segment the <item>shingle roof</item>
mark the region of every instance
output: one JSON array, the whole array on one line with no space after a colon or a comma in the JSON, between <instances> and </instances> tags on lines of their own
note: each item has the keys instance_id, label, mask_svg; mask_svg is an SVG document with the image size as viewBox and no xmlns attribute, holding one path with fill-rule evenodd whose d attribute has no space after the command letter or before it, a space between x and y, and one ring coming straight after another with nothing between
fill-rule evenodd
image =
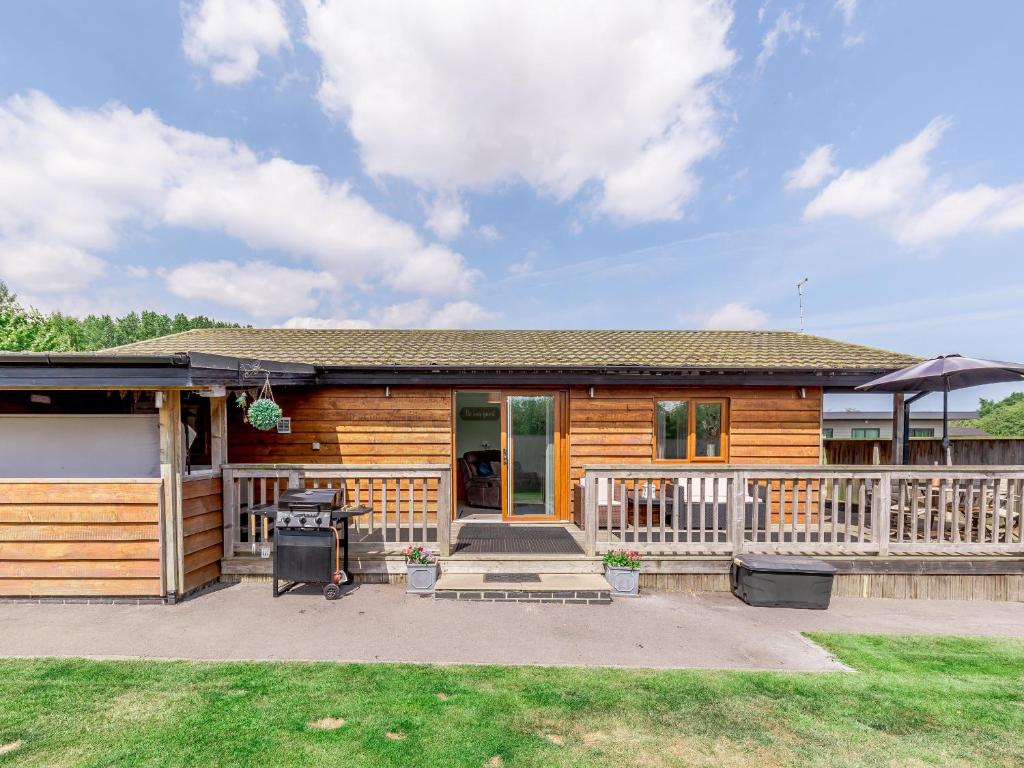
<instances>
[{"instance_id":1,"label":"shingle roof","mask_svg":"<svg viewBox=\"0 0 1024 768\"><path fill-rule=\"evenodd\" d=\"M109 349L111 353L153 353L198 352L272 361L363 368L390 367L495 368L560 368L627 367L672 369L849 370L879 371L891 370L918 362L920 358L790 331L593 330L471 330L285 329L222 328L194 330Z\"/></svg>"}]
</instances>

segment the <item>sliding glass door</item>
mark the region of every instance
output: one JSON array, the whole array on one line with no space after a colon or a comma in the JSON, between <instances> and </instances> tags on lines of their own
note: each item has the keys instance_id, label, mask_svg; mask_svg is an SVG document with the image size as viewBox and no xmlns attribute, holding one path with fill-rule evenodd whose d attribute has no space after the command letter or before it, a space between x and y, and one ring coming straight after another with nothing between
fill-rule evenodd
<instances>
[{"instance_id":1,"label":"sliding glass door","mask_svg":"<svg viewBox=\"0 0 1024 768\"><path fill-rule=\"evenodd\" d=\"M554 518L556 514L556 490L559 486L558 473L560 467L559 454L561 431L559 423L560 409L559 394L506 394L504 404L504 436L503 457L506 482L503 509L506 519L542 518Z\"/></svg>"}]
</instances>

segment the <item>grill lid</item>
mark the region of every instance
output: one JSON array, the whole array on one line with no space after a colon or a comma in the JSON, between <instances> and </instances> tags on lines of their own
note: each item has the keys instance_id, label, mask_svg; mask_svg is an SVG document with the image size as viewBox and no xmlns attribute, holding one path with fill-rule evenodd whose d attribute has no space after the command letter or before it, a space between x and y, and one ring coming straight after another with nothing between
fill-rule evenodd
<instances>
[{"instance_id":1,"label":"grill lid","mask_svg":"<svg viewBox=\"0 0 1024 768\"><path fill-rule=\"evenodd\" d=\"M295 489L285 491L280 494L278 504L278 510L290 510L297 506L308 508L315 507L322 511L329 511L338 505L339 490L335 489Z\"/></svg>"}]
</instances>

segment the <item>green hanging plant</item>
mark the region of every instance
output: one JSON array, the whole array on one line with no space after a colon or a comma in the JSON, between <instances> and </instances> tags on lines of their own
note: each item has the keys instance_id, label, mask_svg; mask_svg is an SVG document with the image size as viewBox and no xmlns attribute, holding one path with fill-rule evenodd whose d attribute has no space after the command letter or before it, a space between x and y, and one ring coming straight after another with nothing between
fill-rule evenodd
<instances>
[{"instance_id":1,"label":"green hanging plant","mask_svg":"<svg viewBox=\"0 0 1024 768\"><path fill-rule=\"evenodd\" d=\"M259 430L266 431L275 429L283 413L282 408L275 402L268 398L261 397L253 401L249 406L247 412L247 419L250 425Z\"/></svg>"},{"instance_id":2,"label":"green hanging plant","mask_svg":"<svg viewBox=\"0 0 1024 768\"><path fill-rule=\"evenodd\" d=\"M261 365L259 361L248 364L242 363L242 375L247 378L263 375L264 381L258 393L251 395L243 390L235 400L244 413L244 420L254 428L263 431L267 431L275 429L283 414L283 410L275 401L270 382L270 375ZM246 405L246 397L252 397L252 402Z\"/></svg>"}]
</instances>

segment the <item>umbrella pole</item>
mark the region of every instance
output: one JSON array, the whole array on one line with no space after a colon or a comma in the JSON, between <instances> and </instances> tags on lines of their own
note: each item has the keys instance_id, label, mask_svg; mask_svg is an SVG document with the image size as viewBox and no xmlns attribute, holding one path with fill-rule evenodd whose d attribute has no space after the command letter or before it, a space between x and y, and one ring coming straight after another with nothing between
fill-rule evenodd
<instances>
[{"instance_id":1,"label":"umbrella pole","mask_svg":"<svg viewBox=\"0 0 1024 768\"><path fill-rule=\"evenodd\" d=\"M947 467L952 465L952 460L948 428L948 405L949 381L947 377L944 381L943 400L943 434L942 443Z\"/></svg>"}]
</instances>

